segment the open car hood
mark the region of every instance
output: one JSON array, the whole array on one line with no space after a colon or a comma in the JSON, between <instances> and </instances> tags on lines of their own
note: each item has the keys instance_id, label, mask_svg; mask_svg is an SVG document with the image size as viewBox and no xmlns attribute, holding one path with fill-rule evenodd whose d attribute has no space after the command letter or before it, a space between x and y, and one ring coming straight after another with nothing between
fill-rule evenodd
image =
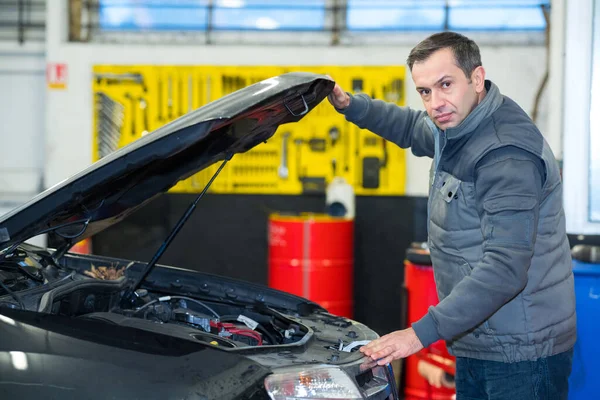
<instances>
[{"instance_id":1,"label":"open car hood","mask_svg":"<svg viewBox=\"0 0 600 400\"><path fill-rule=\"evenodd\" d=\"M281 124L298 121L325 98L333 90L334 82L325 76L308 73L289 73L259 82L223 97L181 117L101 159L79 173L52 187L0 218L0 253L5 253L7 249L37 235L53 230L65 241L72 244L91 236L120 221L157 196L167 191L180 181L217 162L246 151L270 138Z\"/></svg>"}]
</instances>

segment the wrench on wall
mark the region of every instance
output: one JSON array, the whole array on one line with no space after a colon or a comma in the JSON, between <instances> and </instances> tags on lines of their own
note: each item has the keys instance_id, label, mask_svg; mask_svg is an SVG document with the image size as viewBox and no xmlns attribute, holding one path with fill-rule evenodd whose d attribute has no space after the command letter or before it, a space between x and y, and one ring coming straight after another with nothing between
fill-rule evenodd
<instances>
[{"instance_id":1,"label":"wrench on wall","mask_svg":"<svg viewBox=\"0 0 600 400\"><path fill-rule=\"evenodd\" d=\"M288 162L288 141L290 134L288 131L283 134L282 140L281 157L281 161L278 169L278 173L279 177L283 179L287 179L289 175Z\"/></svg>"}]
</instances>

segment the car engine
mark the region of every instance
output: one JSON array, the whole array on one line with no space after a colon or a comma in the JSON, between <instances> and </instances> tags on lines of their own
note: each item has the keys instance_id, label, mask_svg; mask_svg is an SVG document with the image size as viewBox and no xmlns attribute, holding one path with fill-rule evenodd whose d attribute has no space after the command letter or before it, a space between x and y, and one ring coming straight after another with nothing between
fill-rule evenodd
<instances>
[{"instance_id":1,"label":"car engine","mask_svg":"<svg viewBox=\"0 0 600 400\"><path fill-rule=\"evenodd\" d=\"M241 310L235 307L225 307L217 305L210 306L205 302L185 296L163 296L152 299L145 289L141 289L136 292L145 303L141 306L134 309L121 309L116 312L132 318L138 318L158 324L169 324L193 328L198 332L192 336L197 339L210 342L215 341L220 344L232 347L252 347L256 346L284 344L296 341L295 334L301 332L298 326L288 326L273 316L268 316L248 310ZM217 312L216 307L221 313Z\"/></svg>"},{"instance_id":2,"label":"car engine","mask_svg":"<svg viewBox=\"0 0 600 400\"><path fill-rule=\"evenodd\" d=\"M176 336L229 348L247 348L298 343L310 332L310 328L263 304L248 304L211 296L203 298L147 290L143 288L137 289L129 300L124 297L131 284L131 279L126 276L127 265L95 265L91 262L69 265L58 264L46 253L37 253L29 251L18 251L0 263L0 307L9 307L76 318L86 318Z\"/></svg>"}]
</instances>

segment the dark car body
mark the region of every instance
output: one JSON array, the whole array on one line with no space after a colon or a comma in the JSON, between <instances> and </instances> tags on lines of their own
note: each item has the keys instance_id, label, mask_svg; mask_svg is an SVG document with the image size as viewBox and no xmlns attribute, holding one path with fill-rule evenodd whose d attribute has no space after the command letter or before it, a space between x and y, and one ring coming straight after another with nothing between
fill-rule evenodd
<instances>
[{"instance_id":1,"label":"dark car body","mask_svg":"<svg viewBox=\"0 0 600 400\"><path fill-rule=\"evenodd\" d=\"M224 277L157 264L159 257L177 233L177 226L151 261L144 262L69 253L73 244L115 224L195 172L245 151L269 139L281 124L297 122L328 95L334 83L327 77L305 73L291 73L257 83L204 106L122 148L0 218L0 399L274 399L276 390L298 390L299 385L326 391L337 384L342 393L345 385L355 398L382 399L397 398L391 367L375 367L357 351L360 345L378 337L375 332L358 322L330 314L316 303L270 288ZM40 248L23 242L48 231L61 238L55 248Z\"/></svg>"}]
</instances>

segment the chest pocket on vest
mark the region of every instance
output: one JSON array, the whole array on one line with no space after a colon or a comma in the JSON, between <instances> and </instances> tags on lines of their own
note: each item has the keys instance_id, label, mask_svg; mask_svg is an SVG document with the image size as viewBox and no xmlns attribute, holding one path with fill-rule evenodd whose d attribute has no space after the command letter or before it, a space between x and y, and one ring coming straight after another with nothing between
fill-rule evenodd
<instances>
[{"instance_id":1,"label":"chest pocket on vest","mask_svg":"<svg viewBox=\"0 0 600 400\"><path fill-rule=\"evenodd\" d=\"M431 190L431 198L430 221L439 227L447 231L459 230L462 226L460 215L463 208L460 199L462 197L461 184L461 180L444 171L440 171Z\"/></svg>"},{"instance_id":2,"label":"chest pocket on vest","mask_svg":"<svg viewBox=\"0 0 600 400\"><path fill-rule=\"evenodd\" d=\"M458 199L458 192L461 185L462 181L455 177L447 173L443 173L440 177L439 186L439 191L443 200L448 204L454 200Z\"/></svg>"}]
</instances>

